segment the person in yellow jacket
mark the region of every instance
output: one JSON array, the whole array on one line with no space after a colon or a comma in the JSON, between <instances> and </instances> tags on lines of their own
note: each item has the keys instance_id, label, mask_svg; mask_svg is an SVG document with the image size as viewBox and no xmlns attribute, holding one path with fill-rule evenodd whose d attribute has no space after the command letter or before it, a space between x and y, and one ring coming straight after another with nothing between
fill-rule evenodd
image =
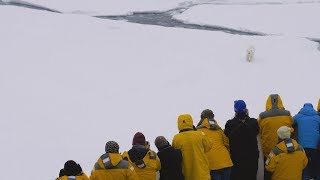
<instances>
[{"instance_id":1,"label":"person in yellow jacket","mask_svg":"<svg viewBox=\"0 0 320 180\"><path fill-rule=\"evenodd\" d=\"M231 172L231 168L233 165L230 155L229 150L229 143L228 139L214 118L214 114L211 109L207 109L203 111L202 110L200 123L197 125L197 129L203 132L212 140L213 144L211 150L206 153L207 159L208 157L211 178L212 180L216 179L225 180L230 180Z\"/></svg>"},{"instance_id":2,"label":"person in yellow jacket","mask_svg":"<svg viewBox=\"0 0 320 180\"><path fill-rule=\"evenodd\" d=\"M86 174L84 173L83 172L81 166L74 161L73 160L69 160L64 164L64 168L60 170L59 177L55 179L58 180L89 180Z\"/></svg>"},{"instance_id":3,"label":"person in yellow jacket","mask_svg":"<svg viewBox=\"0 0 320 180\"><path fill-rule=\"evenodd\" d=\"M265 168L272 173L272 180L302 180L302 171L307 166L308 160L306 155L302 146L301 146L294 140L290 138L291 133L293 130L292 128L285 126L281 126L277 131L279 138L279 142L273 149L268 156Z\"/></svg>"},{"instance_id":4,"label":"person in yellow jacket","mask_svg":"<svg viewBox=\"0 0 320 180\"><path fill-rule=\"evenodd\" d=\"M210 173L209 163L205 153L209 152L212 147L212 141L207 137L205 133L200 131L196 131L193 125L193 120L190 114L183 114L178 117L178 125L179 133L175 135L173 139L172 146L177 149L180 149L182 153L182 170L185 180L211 180Z\"/></svg>"},{"instance_id":5,"label":"person in yellow jacket","mask_svg":"<svg viewBox=\"0 0 320 180\"><path fill-rule=\"evenodd\" d=\"M156 180L156 175L157 171L159 171L161 167L160 160L155 152L149 149L145 139L145 137L141 132L137 132L134 136L133 140L132 147L129 151L124 152L122 156L126 160L128 160L130 164L134 167L138 176L140 180Z\"/></svg>"},{"instance_id":6,"label":"person in yellow jacket","mask_svg":"<svg viewBox=\"0 0 320 180\"><path fill-rule=\"evenodd\" d=\"M258 118L258 125L259 125L262 144L262 148L265 160L272 149L277 143L277 131L281 126L285 126L292 127L293 123L293 119L289 111L285 110L281 99L279 95L277 94L271 94L268 98L266 104L266 111L265 111L261 113L260 114ZM270 173L266 172L265 170L264 177L265 180L269 180L271 178Z\"/></svg>"},{"instance_id":7,"label":"person in yellow jacket","mask_svg":"<svg viewBox=\"0 0 320 180\"><path fill-rule=\"evenodd\" d=\"M95 164L93 169L91 173L90 180L139 180L138 176L137 175L133 166L131 166L129 162L122 159L122 157L119 153L119 144L114 141L108 141L105 146L105 151L106 153L101 156Z\"/></svg>"}]
</instances>

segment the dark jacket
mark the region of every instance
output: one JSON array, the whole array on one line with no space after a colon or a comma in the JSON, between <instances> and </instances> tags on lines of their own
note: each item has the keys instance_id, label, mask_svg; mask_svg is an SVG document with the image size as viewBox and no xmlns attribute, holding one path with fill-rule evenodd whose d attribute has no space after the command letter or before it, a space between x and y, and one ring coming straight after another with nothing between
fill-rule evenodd
<instances>
[{"instance_id":1,"label":"dark jacket","mask_svg":"<svg viewBox=\"0 0 320 180\"><path fill-rule=\"evenodd\" d=\"M182 155L180 150L178 149L174 149L172 146L168 145L168 146L161 148L157 154L160 159L161 163L160 178L160 180L184 180L184 177L182 173Z\"/></svg>"},{"instance_id":2,"label":"dark jacket","mask_svg":"<svg viewBox=\"0 0 320 180\"><path fill-rule=\"evenodd\" d=\"M225 132L225 134L229 139L231 157L234 163L242 162L243 163L250 162L249 159L254 161L258 160L259 156L259 153L257 140L257 136L259 132L259 127L256 119L252 118L251 118L246 114L242 113L244 114L236 114L236 116L232 119L227 121L224 132Z\"/></svg>"}]
</instances>

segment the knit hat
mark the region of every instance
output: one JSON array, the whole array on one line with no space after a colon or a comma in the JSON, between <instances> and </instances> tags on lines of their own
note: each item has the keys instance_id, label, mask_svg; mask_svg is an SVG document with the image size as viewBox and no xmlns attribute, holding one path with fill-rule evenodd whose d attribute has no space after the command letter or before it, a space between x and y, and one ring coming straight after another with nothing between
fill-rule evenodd
<instances>
[{"instance_id":1,"label":"knit hat","mask_svg":"<svg viewBox=\"0 0 320 180\"><path fill-rule=\"evenodd\" d=\"M161 136L158 136L155 140L155 142L154 142L157 148L160 149L166 146L170 145L168 141L167 141L165 137Z\"/></svg>"},{"instance_id":2,"label":"knit hat","mask_svg":"<svg viewBox=\"0 0 320 180\"><path fill-rule=\"evenodd\" d=\"M117 142L113 141L108 141L105 146L105 152L108 153L119 153L119 146Z\"/></svg>"},{"instance_id":3,"label":"knit hat","mask_svg":"<svg viewBox=\"0 0 320 180\"><path fill-rule=\"evenodd\" d=\"M247 108L246 110L246 103L242 100L238 100L234 101L234 110L237 114L238 113L246 112Z\"/></svg>"},{"instance_id":4,"label":"knit hat","mask_svg":"<svg viewBox=\"0 0 320 180\"><path fill-rule=\"evenodd\" d=\"M281 139L285 139L290 138L291 134L292 131L293 133L293 129L289 127L285 126L281 126L277 131L278 137Z\"/></svg>"},{"instance_id":5,"label":"knit hat","mask_svg":"<svg viewBox=\"0 0 320 180\"><path fill-rule=\"evenodd\" d=\"M64 175L71 176L75 176L81 173L82 171L82 170L79 164L78 164L74 161L72 160L67 161L64 165Z\"/></svg>"},{"instance_id":6,"label":"knit hat","mask_svg":"<svg viewBox=\"0 0 320 180\"><path fill-rule=\"evenodd\" d=\"M201 115L201 119L209 118L207 119L211 120L214 119L214 115L213 111L209 109L206 109L202 111Z\"/></svg>"},{"instance_id":7,"label":"knit hat","mask_svg":"<svg viewBox=\"0 0 320 180\"><path fill-rule=\"evenodd\" d=\"M145 137L141 132L137 132L134 136L133 140L132 145L145 145L146 143Z\"/></svg>"}]
</instances>

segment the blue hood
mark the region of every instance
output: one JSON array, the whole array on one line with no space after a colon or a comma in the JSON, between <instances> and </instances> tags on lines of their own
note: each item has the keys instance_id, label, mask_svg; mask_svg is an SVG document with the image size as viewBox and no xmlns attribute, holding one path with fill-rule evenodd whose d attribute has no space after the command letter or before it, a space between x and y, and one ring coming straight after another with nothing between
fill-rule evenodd
<instances>
[{"instance_id":1,"label":"blue hood","mask_svg":"<svg viewBox=\"0 0 320 180\"><path fill-rule=\"evenodd\" d=\"M319 113L312 107L314 106L310 103L305 103L303 108L301 108L301 111L300 109L299 114L301 114L309 116L317 115Z\"/></svg>"}]
</instances>

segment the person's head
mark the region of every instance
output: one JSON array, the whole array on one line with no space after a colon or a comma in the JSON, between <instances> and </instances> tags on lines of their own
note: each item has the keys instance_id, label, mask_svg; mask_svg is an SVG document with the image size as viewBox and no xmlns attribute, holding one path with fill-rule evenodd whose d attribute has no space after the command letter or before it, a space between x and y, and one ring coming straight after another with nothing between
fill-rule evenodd
<instances>
[{"instance_id":1,"label":"person's head","mask_svg":"<svg viewBox=\"0 0 320 180\"><path fill-rule=\"evenodd\" d=\"M318 101L317 111L320 112L320 97Z\"/></svg>"},{"instance_id":2,"label":"person's head","mask_svg":"<svg viewBox=\"0 0 320 180\"><path fill-rule=\"evenodd\" d=\"M113 141L108 141L105 146L105 152L108 153L119 153L119 146L117 142Z\"/></svg>"},{"instance_id":3,"label":"person's head","mask_svg":"<svg viewBox=\"0 0 320 180\"><path fill-rule=\"evenodd\" d=\"M209 120L213 120L214 119L214 115L213 111L209 109L206 109L202 111L201 114L201 119L203 119L207 118Z\"/></svg>"},{"instance_id":4,"label":"person's head","mask_svg":"<svg viewBox=\"0 0 320 180\"><path fill-rule=\"evenodd\" d=\"M194 129L192 116L189 114L181 114L180 116L179 114L178 121L178 127L179 131L189 129Z\"/></svg>"},{"instance_id":5,"label":"person's head","mask_svg":"<svg viewBox=\"0 0 320 180\"><path fill-rule=\"evenodd\" d=\"M246 107L246 103L242 100L238 100L234 101L234 110L236 114L247 114L248 112L247 108Z\"/></svg>"},{"instance_id":6,"label":"person's head","mask_svg":"<svg viewBox=\"0 0 320 180\"><path fill-rule=\"evenodd\" d=\"M289 127L285 126L281 126L277 131L278 136L279 140L282 140L287 139L291 137L291 133L293 132L293 129Z\"/></svg>"},{"instance_id":7,"label":"person's head","mask_svg":"<svg viewBox=\"0 0 320 180\"><path fill-rule=\"evenodd\" d=\"M82 169L81 166L74 161L72 160L68 160L70 161L65 162L64 167L60 172L60 175L58 176L76 176L82 173Z\"/></svg>"},{"instance_id":8,"label":"person's head","mask_svg":"<svg viewBox=\"0 0 320 180\"><path fill-rule=\"evenodd\" d=\"M137 132L134 136L133 138L132 145L141 145L145 146L146 144L145 136L140 132Z\"/></svg>"},{"instance_id":9,"label":"person's head","mask_svg":"<svg viewBox=\"0 0 320 180\"><path fill-rule=\"evenodd\" d=\"M215 122L214 118L214 114L212 110L208 109L206 109L202 111L200 117L201 118L197 125L197 127L202 125L202 124L205 119L209 119L207 120Z\"/></svg>"},{"instance_id":10,"label":"person's head","mask_svg":"<svg viewBox=\"0 0 320 180\"><path fill-rule=\"evenodd\" d=\"M170 144L164 136L158 136L155 140L155 145L159 151L164 148L170 146Z\"/></svg>"},{"instance_id":11,"label":"person's head","mask_svg":"<svg viewBox=\"0 0 320 180\"><path fill-rule=\"evenodd\" d=\"M268 98L266 104L266 110L277 109L285 109L283 105L283 103L281 97L277 94L271 94Z\"/></svg>"}]
</instances>

